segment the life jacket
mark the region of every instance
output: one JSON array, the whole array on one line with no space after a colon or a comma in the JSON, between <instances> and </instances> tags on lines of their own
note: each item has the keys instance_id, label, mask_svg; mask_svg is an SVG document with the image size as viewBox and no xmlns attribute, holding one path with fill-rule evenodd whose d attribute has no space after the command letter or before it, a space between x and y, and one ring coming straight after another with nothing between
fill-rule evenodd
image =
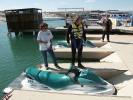
<instances>
[{"instance_id":1,"label":"life jacket","mask_svg":"<svg viewBox=\"0 0 133 100\"><path fill-rule=\"evenodd\" d=\"M82 38L83 30L83 25L81 24L77 27L74 23L70 24L72 25L72 34L74 34L75 39L81 39Z\"/></svg>"}]
</instances>

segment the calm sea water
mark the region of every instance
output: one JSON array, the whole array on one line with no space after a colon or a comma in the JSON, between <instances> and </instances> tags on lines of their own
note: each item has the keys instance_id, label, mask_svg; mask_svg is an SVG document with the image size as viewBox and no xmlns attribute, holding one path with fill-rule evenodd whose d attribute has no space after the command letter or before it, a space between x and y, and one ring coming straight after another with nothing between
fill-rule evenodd
<instances>
[{"instance_id":1,"label":"calm sea water","mask_svg":"<svg viewBox=\"0 0 133 100\"><path fill-rule=\"evenodd\" d=\"M15 35L13 32L11 36L8 36L6 35L8 31L7 30L7 25L4 21L4 23L0 23L0 97L1 99L4 95L2 92L3 89L9 84L17 77L27 68L30 67L35 67L43 63L43 61L41 53L39 50L38 44L36 40L37 36L28 35L22 36L15 36ZM44 21L49 24L49 27L61 27L65 25L65 21L63 20L58 20L54 21ZM56 35L53 39L53 44L57 43L56 42L56 41L65 39L65 36L61 36ZM67 61L57 60L58 63L65 62L70 62L69 60ZM51 57L48 57L49 64L50 63L52 63L52 61Z\"/></svg>"}]
</instances>

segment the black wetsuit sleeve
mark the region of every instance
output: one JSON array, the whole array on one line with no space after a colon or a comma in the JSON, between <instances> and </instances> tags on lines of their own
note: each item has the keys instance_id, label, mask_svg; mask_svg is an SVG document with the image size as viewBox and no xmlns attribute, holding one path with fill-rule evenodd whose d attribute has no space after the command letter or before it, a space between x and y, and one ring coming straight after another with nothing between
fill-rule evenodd
<instances>
[{"instance_id":1,"label":"black wetsuit sleeve","mask_svg":"<svg viewBox=\"0 0 133 100\"><path fill-rule=\"evenodd\" d=\"M83 40L86 41L86 34L84 28L83 29Z\"/></svg>"},{"instance_id":2,"label":"black wetsuit sleeve","mask_svg":"<svg viewBox=\"0 0 133 100\"><path fill-rule=\"evenodd\" d=\"M68 29L66 33L66 38L68 44L69 42L69 35L71 34L72 26L73 25L69 25Z\"/></svg>"}]
</instances>

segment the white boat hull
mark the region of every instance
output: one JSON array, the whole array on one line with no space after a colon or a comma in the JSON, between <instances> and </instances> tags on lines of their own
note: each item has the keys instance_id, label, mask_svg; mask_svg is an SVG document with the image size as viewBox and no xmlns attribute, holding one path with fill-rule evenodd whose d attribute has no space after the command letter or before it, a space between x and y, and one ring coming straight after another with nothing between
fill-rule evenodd
<instances>
[{"instance_id":1,"label":"white boat hull","mask_svg":"<svg viewBox=\"0 0 133 100\"><path fill-rule=\"evenodd\" d=\"M91 94L106 95L112 95L116 93L116 90L113 85L107 82L109 84L105 85L84 85L82 86L78 84L79 85L75 85L69 86L65 88L55 90L48 87L35 81L36 80L30 80L32 79L25 78L25 79L21 81L22 87L23 85L22 89L35 90L43 91L54 92L67 93L82 94Z\"/></svg>"}]
</instances>

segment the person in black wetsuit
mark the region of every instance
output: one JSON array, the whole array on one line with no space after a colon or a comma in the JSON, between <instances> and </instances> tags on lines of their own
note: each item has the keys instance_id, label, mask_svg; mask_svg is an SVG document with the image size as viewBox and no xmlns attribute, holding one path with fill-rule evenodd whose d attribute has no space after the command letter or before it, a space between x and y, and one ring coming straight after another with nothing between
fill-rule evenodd
<instances>
[{"instance_id":1,"label":"person in black wetsuit","mask_svg":"<svg viewBox=\"0 0 133 100\"><path fill-rule=\"evenodd\" d=\"M83 19L82 16L76 15L73 21L74 22L70 24L67 31L66 35L67 45L70 46L70 40L71 38L71 44L72 56L72 60L71 64L74 66L75 66L75 62L76 48L78 49L78 67L81 68L85 68L81 63L82 55L83 45L86 45L86 36L84 28L82 22ZM69 40L69 36L70 34L70 39Z\"/></svg>"},{"instance_id":2,"label":"person in black wetsuit","mask_svg":"<svg viewBox=\"0 0 133 100\"><path fill-rule=\"evenodd\" d=\"M109 14L108 16L107 14L105 19L102 19L102 25L103 23L102 27L103 25L103 31L102 40L104 43L104 39L106 33L107 35L107 41L110 42L109 37L110 32L112 29L112 23L110 19L109 18Z\"/></svg>"}]
</instances>

